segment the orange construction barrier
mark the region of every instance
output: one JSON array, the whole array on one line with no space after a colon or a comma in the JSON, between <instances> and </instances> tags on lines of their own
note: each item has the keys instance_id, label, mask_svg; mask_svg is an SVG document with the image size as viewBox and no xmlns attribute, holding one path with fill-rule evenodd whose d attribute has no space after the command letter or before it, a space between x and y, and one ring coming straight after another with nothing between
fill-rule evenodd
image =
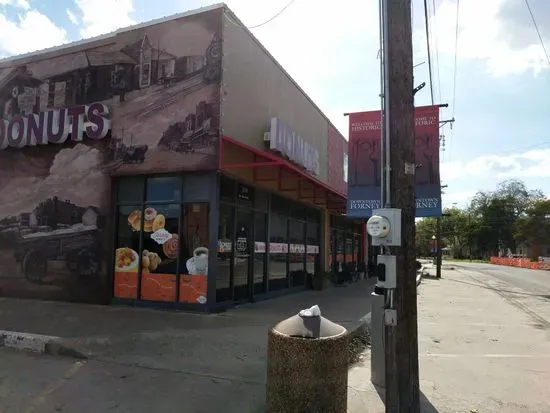
<instances>
[{"instance_id":1,"label":"orange construction barrier","mask_svg":"<svg viewBox=\"0 0 550 413\"><path fill-rule=\"evenodd\" d=\"M539 257L539 261L534 262L527 258L519 258L497 257L491 257L490 260L491 263L497 265L502 265L518 267L530 269L550 269L550 262L545 263L540 259L543 257Z\"/></svg>"}]
</instances>

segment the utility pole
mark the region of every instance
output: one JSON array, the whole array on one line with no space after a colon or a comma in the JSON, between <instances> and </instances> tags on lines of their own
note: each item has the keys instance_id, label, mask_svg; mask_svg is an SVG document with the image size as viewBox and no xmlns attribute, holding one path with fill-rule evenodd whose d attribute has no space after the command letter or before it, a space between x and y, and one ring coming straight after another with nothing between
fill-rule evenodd
<instances>
[{"instance_id":1,"label":"utility pole","mask_svg":"<svg viewBox=\"0 0 550 413\"><path fill-rule=\"evenodd\" d=\"M436 219L436 234L437 232L436 241L436 278L441 278L442 266L442 261L441 240L442 236L441 231L441 218L439 215Z\"/></svg>"},{"instance_id":2,"label":"utility pole","mask_svg":"<svg viewBox=\"0 0 550 413\"><path fill-rule=\"evenodd\" d=\"M436 217L436 274L436 278L441 278L442 266L442 255L441 246L442 242L441 223L441 216ZM443 189L448 187L448 185L441 185L442 190Z\"/></svg>"},{"instance_id":3,"label":"utility pole","mask_svg":"<svg viewBox=\"0 0 550 413\"><path fill-rule=\"evenodd\" d=\"M387 292L387 307L396 311L396 323L385 327L386 401L385 399L386 413L420 413L419 394L417 307L415 274L415 213L414 180L415 156L412 39L411 16L411 0L381 0L382 7L384 71L384 116L383 121L386 128L386 163L389 159L389 190L386 194L386 207L401 209L401 245L396 247L389 247L392 254L396 256L396 288Z\"/></svg>"}]
</instances>

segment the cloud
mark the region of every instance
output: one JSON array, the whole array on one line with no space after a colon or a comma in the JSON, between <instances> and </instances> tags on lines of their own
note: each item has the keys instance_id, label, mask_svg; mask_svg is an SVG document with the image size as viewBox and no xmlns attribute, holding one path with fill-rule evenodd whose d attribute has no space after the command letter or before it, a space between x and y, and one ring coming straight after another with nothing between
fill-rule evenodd
<instances>
[{"instance_id":1,"label":"cloud","mask_svg":"<svg viewBox=\"0 0 550 413\"><path fill-rule=\"evenodd\" d=\"M18 21L9 20L4 14L0 13L0 45L0 58L18 54L26 53L62 44L68 42L66 30L57 26L45 15L35 10L30 10L20 14Z\"/></svg>"},{"instance_id":2,"label":"cloud","mask_svg":"<svg viewBox=\"0 0 550 413\"><path fill-rule=\"evenodd\" d=\"M111 32L119 28L126 27L136 23L130 16L134 9L132 0L76 0L75 4L82 14L82 26L80 33L83 38L87 38Z\"/></svg>"},{"instance_id":3,"label":"cloud","mask_svg":"<svg viewBox=\"0 0 550 413\"><path fill-rule=\"evenodd\" d=\"M543 149L539 150L532 150L513 155L491 155L481 156L468 161L456 161L443 163L441 166L441 172L442 180L446 182L462 178L488 176L500 179L511 178L543 178L550 177L550 164L548 160L550 157L550 149Z\"/></svg>"},{"instance_id":4,"label":"cloud","mask_svg":"<svg viewBox=\"0 0 550 413\"><path fill-rule=\"evenodd\" d=\"M460 4L459 23L458 57L461 61L476 60L485 61L488 72L496 76L503 76L522 73L529 70L538 73L542 70L550 68L527 9L523 1L511 0L461 0ZM455 45L456 0L443 0L430 24L434 28L438 44L438 50L448 57L454 57ZM550 20L545 17L550 13L548 0L531 0L530 3L546 43L550 43Z\"/></svg>"},{"instance_id":5,"label":"cloud","mask_svg":"<svg viewBox=\"0 0 550 413\"><path fill-rule=\"evenodd\" d=\"M455 207L462 208L468 205L478 191L470 190L465 190L467 191L451 192L442 194L442 202L443 208L448 208Z\"/></svg>"},{"instance_id":6,"label":"cloud","mask_svg":"<svg viewBox=\"0 0 550 413\"><path fill-rule=\"evenodd\" d=\"M72 23L76 25L79 25L79 22L77 17L70 9L66 9L66 12L67 16Z\"/></svg>"},{"instance_id":7,"label":"cloud","mask_svg":"<svg viewBox=\"0 0 550 413\"><path fill-rule=\"evenodd\" d=\"M0 0L0 6L10 6L26 10L29 10L31 6L27 0Z\"/></svg>"}]
</instances>

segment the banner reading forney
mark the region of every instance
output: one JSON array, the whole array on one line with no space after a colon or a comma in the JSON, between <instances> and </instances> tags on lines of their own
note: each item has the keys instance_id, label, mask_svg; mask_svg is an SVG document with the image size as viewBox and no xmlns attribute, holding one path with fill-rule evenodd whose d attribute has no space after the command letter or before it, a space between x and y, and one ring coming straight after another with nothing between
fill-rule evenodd
<instances>
[{"instance_id":1,"label":"banner reading forney","mask_svg":"<svg viewBox=\"0 0 550 413\"><path fill-rule=\"evenodd\" d=\"M350 126L348 147L349 157L348 195L347 216L354 217L370 217L373 209L380 208L381 172L381 111L370 111L353 113L349 115ZM424 106L415 108L415 147L416 165L423 165L415 170L415 178L416 217L437 216L441 215L441 191L439 169L439 106Z\"/></svg>"}]
</instances>

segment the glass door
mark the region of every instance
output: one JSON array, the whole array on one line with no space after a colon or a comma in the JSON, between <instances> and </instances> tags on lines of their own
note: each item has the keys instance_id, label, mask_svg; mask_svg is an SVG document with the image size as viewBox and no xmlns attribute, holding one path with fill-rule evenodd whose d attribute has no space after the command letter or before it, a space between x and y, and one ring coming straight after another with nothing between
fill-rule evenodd
<instances>
[{"instance_id":1,"label":"glass door","mask_svg":"<svg viewBox=\"0 0 550 413\"><path fill-rule=\"evenodd\" d=\"M234 269L232 274L233 278L234 293L234 301L242 301L251 299L251 291L253 272L253 264L251 258L253 235L252 229L253 225L254 215L252 211L245 209L238 209L236 216L235 248L234 259Z\"/></svg>"}]
</instances>

